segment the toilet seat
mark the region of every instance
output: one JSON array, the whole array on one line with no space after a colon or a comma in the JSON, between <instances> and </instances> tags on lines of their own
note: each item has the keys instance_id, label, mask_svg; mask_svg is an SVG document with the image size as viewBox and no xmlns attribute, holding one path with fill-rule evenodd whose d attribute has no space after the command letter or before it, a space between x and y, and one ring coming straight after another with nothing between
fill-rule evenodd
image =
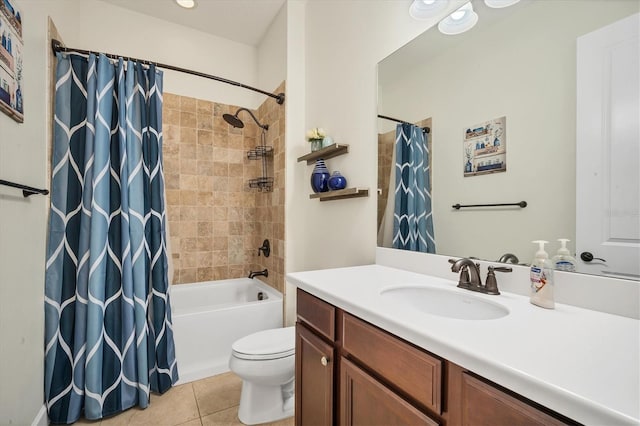
<instances>
[{"instance_id":1,"label":"toilet seat","mask_svg":"<svg viewBox=\"0 0 640 426\"><path fill-rule=\"evenodd\" d=\"M248 360L266 360L282 358L295 355L295 327L284 327L286 328L273 329L260 331L241 338L232 344L232 355L238 358Z\"/></svg>"}]
</instances>

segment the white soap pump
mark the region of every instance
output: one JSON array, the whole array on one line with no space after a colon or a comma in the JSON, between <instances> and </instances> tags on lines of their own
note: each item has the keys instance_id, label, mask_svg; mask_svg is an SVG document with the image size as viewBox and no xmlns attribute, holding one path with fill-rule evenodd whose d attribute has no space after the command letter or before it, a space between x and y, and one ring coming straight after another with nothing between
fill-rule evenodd
<instances>
[{"instance_id":1,"label":"white soap pump","mask_svg":"<svg viewBox=\"0 0 640 426\"><path fill-rule=\"evenodd\" d=\"M571 255L570 251L567 249L566 244L571 240L565 239L558 239L561 245L557 252L556 256L553 257L552 261L554 269L562 271L575 272L577 263L575 259Z\"/></svg>"},{"instance_id":2,"label":"white soap pump","mask_svg":"<svg viewBox=\"0 0 640 426\"><path fill-rule=\"evenodd\" d=\"M540 245L532 262L530 270L530 279L531 283L530 296L530 302L538 306L550 309L555 307L554 297L553 268L552 264L547 253L544 249L544 245L548 242L541 240L531 241Z\"/></svg>"}]
</instances>

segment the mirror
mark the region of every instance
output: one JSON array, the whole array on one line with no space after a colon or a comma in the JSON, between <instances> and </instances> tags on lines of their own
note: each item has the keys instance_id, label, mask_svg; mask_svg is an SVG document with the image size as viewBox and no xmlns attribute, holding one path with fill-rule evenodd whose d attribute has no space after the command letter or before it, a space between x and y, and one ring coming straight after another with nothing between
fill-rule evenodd
<instances>
[{"instance_id":1,"label":"mirror","mask_svg":"<svg viewBox=\"0 0 640 426\"><path fill-rule=\"evenodd\" d=\"M560 246L558 239L569 238L568 247L572 254L576 252L576 213L581 214L576 205L576 151L577 107L584 92L576 90L576 45L579 37L639 12L640 2L621 0L569 0L558 2L525 0L504 9L491 9L479 0L473 0L473 6L480 18L477 25L465 33L454 36L442 35L435 26L378 63L378 114L417 124L430 120L430 166L434 230L437 254L495 261L507 253L515 254L521 263L530 263L537 248L531 240L549 240L546 250L552 258ZM505 123L506 171L465 176L464 137L469 128L505 117ZM383 191L378 202L378 224L379 230L387 203L389 181L396 122L378 118L379 147L378 184ZM578 273L603 274L599 261L581 262L578 255ZM452 205L516 203L527 201L526 209L518 206L456 209ZM638 155L633 156L633 171L627 180L638 180ZM628 241L638 249L638 229L629 232L637 236ZM637 274L617 274L618 278L640 279ZM601 257L595 249L592 256Z\"/></svg>"}]
</instances>

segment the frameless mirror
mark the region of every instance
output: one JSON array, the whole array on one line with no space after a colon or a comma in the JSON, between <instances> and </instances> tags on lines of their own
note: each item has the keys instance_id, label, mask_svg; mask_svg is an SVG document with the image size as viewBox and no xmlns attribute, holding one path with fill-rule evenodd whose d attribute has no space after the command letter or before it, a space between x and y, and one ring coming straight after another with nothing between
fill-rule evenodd
<instances>
[{"instance_id":1,"label":"frameless mirror","mask_svg":"<svg viewBox=\"0 0 640 426\"><path fill-rule=\"evenodd\" d=\"M541 1L525 0L504 9L492 9L479 0L472 1L479 18L477 25L466 33L453 36L442 35L435 26L378 63L378 114L413 123L429 122L431 191L436 254L496 260L511 252L522 263L529 263L537 249L532 240L548 240L547 251L553 257L560 246L558 239L567 237L569 250L577 257L577 272L640 279L640 196L638 106L638 15L640 2L629 0L583 0ZM378 184L382 190L378 204L378 225L381 230L389 199L393 204L393 181L391 161L396 123L378 118L379 147ZM481 158L493 144L493 133L484 147L476 137L470 149L469 132L486 130L486 123L504 123L500 137L504 158ZM635 35L615 39L620 22L635 24ZM455 204L466 205L514 203L526 201L527 207L513 206L453 208ZM580 253L591 253L592 261L581 260ZM392 247L382 234L378 245ZM586 167L602 163L603 170Z\"/></svg>"}]
</instances>

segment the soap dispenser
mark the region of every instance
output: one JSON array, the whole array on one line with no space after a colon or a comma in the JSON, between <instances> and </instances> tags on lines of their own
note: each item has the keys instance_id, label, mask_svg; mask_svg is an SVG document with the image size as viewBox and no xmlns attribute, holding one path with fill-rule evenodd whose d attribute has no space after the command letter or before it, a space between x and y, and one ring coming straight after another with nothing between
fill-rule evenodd
<instances>
[{"instance_id":1,"label":"soap dispenser","mask_svg":"<svg viewBox=\"0 0 640 426\"><path fill-rule=\"evenodd\" d=\"M532 242L539 245L539 249L536 253L531 265L530 272L531 289L530 290L530 302L535 305L545 308L554 309L555 305L554 299L553 266L546 251L544 250L544 246L548 241L537 240Z\"/></svg>"},{"instance_id":2,"label":"soap dispenser","mask_svg":"<svg viewBox=\"0 0 640 426\"><path fill-rule=\"evenodd\" d=\"M577 263L575 259L571 256L570 252L565 245L571 240L565 239L558 239L562 246L558 250L556 256L553 257L552 262L554 269L562 271L575 272Z\"/></svg>"}]
</instances>

